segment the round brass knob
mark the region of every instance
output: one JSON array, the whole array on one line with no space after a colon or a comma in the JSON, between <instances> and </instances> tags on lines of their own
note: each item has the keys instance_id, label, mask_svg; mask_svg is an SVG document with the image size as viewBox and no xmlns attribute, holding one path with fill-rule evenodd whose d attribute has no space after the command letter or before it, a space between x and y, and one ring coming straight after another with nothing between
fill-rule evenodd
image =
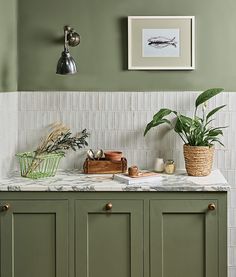
<instances>
[{"instance_id":1,"label":"round brass knob","mask_svg":"<svg viewBox=\"0 0 236 277\"><path fill-rule=\"evenodd\" d=\"M107 210L111 210L113 206L111 202L110 202L106 204L105 209Z\"/></svg>"},{"instance_id":2,"label":"round brass knob","mask_svg":"<svg viewBox=\"0 0 236 277\"><path fill-rule=\"evenodd\" d=\"M208 206L208 210L211 210L212 211L216 209L216 205L214 203L210 203Z\"/></svg>"},{"instance_id":3,"label":"round brass knob","mask_svg":"<svg viewBox=\"0 0 236 277\"><path fill-rule=\"evenodd\" d=\"M1 206L1 211L5 211L9 210L10 206L10 204L5 204Z\"/></svg>"}]
</instances>

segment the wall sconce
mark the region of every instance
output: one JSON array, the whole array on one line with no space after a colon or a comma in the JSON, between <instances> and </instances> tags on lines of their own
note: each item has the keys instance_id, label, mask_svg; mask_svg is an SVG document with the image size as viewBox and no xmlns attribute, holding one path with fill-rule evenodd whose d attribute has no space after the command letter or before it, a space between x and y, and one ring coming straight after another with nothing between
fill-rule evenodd
<instances>
[{"instance_id":1,"label":"wall sconce","mask_svg":"<svg viewBox=\"0 0 236 277\"><path fill-rule=\"evenodd\" d=\"M56 73L62 75L73 74L77 73L77 70L75 61L69 52L69 46L74 47L80 44L80 35L74 31L74 29L69 26L64 26L64 50L61 54L61 56L59 60L58 60Z\"/></svg>"}]
</instances>

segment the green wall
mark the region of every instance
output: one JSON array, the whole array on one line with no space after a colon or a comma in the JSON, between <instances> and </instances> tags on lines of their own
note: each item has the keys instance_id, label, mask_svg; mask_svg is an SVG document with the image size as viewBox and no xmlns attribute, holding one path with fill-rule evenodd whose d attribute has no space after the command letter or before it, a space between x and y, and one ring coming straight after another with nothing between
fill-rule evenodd
<instances>
[{"instance_id":1,"label":"green wall","mask_svg":"<svg viewBox=\"0 0 236 277\"><path fill-rule=\"evenodd\" d=\"M236 24L236 0L230 0L115 0L19 0L18 5L18 90L128 90L200 90L214 86L221 86L227 90L236 91L236 36L235 32ZM196 70L192 71L127 71L127 15L196 15ZM69 24L81 34L81 43L79 47L71 49L71 53L78 63L80 73L73 76L60 76L55 74L56 64L63 47L60 38L63 34L63 28L64 24ZM15 83L8 81L13 79L12 59L1 74L9 75L4 84L1 85L1 89ZM5 55L5 61L1 59L1 70L8 61ZM5 14L6 20L12 23L9 17ZM12 0L2 0L6 2L14 3Z\"/></svg>"},{"instance_id":2,"label":"green wall","mask_svg":"<svg viewBox=\"0 0 236 277\"><path fill-rule=\"evenodd\" d=\"M17 4L16 0L0 0L0 27L1 25L0 32L0 91L17 91Z\"/></svg>"}]
</instances>

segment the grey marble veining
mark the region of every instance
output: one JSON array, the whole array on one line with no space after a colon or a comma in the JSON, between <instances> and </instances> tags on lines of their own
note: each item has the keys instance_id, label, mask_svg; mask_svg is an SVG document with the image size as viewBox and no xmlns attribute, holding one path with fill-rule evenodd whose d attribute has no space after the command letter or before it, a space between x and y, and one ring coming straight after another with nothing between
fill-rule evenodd
<instances>
[{"instance_id":1,"label":"grey marble veining","mask_svg":"<svg viewBox=\"0 0 236 277\"><path fill-rule=\"evenodd\" d=\"M162 174L162 179L156 183L155 181L149 182L141 182L134 185L129 185L113 180L112 175L86 175L76 170L67 170L63 171L59 171L55 177L34 180L20 177L18 173L13 173L11 177L0 180L0 191L59 191L57 192L64 191L151 191L155 192L160 191L228 191L230 188L223 176L219 170L214 170L208 177L193 177L187 176L185 172L180 172L174 175L168 175Z\"/></svg>"}]
</instances>

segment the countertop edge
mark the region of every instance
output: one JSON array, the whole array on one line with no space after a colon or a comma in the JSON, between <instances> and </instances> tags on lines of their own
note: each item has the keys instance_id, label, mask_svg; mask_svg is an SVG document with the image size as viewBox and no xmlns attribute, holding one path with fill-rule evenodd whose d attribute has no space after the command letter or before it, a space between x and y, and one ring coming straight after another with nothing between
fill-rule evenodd
<instances>
[{"instance_id":1,"label":"countertop edge","mask_svg":"<svg viewBox=\"0 0 236 277\"><path fill-rule=\"evenodd\" d=\"M182 171L178 172L174 175L159 174L163 177L160 181L145 182L143 181L139 183L128 185L112 179L112 175L87 175L75 170L68 170L64 171L59 171L55 177L35 180L20 177L18 173L14 173L12 177L0 180L0 192L38 192L94 192L98 191L105 192L110 192L121 191L126 192L130 191L145 192L195 192L226 192L230 190L230 187L222 174L219 170L213 170L210 176L204 177L194 177L188 176Z\"/></svg>"}]
</instances>

